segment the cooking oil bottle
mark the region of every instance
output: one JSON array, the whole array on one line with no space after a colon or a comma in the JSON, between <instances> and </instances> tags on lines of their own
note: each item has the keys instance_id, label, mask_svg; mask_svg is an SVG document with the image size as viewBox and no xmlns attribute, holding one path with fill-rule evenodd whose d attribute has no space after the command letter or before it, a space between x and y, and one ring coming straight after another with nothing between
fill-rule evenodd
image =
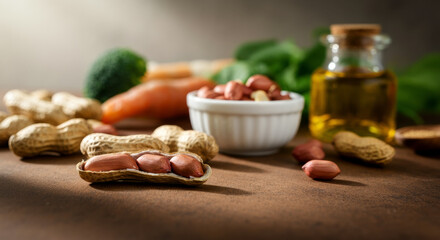
<instances>
[{"instance_id":1,"label":"cooking oil bottle","mask_svg":"<svg viewBox=\"0 0 440 240\"><path fill-rule=\"evenodd\" d=\"M352 131L362 136L373 136L389 142L393 139L395 128L396 93L397 83L395 76L382 66L382 51L390 42L390 38L380 34L380 25L370 24L341 24L331 26L331 34L323 37L323 41L327 46L327 58L322 68L316 70L312 76L309 128L313 136L323 141L330 142L335 134L342 130Z\"/></svg>"}]
</instances>

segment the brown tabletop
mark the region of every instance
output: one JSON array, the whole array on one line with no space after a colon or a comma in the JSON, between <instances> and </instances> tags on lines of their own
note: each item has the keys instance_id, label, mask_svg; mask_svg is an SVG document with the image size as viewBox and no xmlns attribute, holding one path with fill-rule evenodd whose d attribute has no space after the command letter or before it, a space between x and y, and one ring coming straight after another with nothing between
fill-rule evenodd
<instances>
[{"instance_id":1,"label":"brown tabletop","mask_svg":"<svg viewBox=\"0 0 440 240\"><path fill-rule=\"evenodd\" d=\"M295 138L275 155L260 157L238 157L219 154L211 163L213 174L203 186L189 187L134 183L112 183L90 184L80 179L74 165L81 160L81 155L57 157L49 156L22 160L5 148L0 150L0 239L167 239L172 238L195 239L223 239L227 238L242 239L308 238L351 239L440 239L440 158L419 156L409 149L398 148L396 157L390 165L384 168L369 167L340 159L329 144L325 145L327 159L337 162L342 172L335 180L329 182L315 181L307 177L290 154L293 147L309 138L308 130L303 127ZM122 124L125 134L150 132L162 123L151 121L135 121ZM189 120L183 119L173 122L189 129Z\"/></svg>"}]
</instances>

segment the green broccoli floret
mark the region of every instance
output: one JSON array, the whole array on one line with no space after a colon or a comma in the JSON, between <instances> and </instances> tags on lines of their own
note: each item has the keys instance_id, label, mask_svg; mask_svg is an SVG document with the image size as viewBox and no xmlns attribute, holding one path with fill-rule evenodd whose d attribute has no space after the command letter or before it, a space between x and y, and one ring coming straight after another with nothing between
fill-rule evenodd
<instances>
[{"instance_id":1,"label":"green broccoli floret","mask_svg":"<svg viewBox=\"0 0 440 240\"><path fill-rule=\"evenodd\" d=\"M96 62L92 65L87 78L84 90L84 94L86 97L96 99L102 102L120 93L124 92L141 83L141 77L146 73L146 60L137 54L130 50L121 48L117 48L109 51L96 60Z\"/></svg>"}]
</instances>

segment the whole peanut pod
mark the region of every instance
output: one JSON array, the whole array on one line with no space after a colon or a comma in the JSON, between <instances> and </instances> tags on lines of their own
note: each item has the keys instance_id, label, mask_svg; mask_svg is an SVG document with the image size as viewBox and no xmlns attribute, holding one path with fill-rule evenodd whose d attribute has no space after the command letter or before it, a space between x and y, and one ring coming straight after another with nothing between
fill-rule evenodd
<instances>
[{"instance_id":1,"label":"whole peanut pod","mask_svg":"<svg viewBox=\"0 0 440 240\"><path fill-rule=\"evenodd\" d=\"M69 119L63 112L61 107L54 104L53 103L35 98L20 90L11 90L6 93L3 99L4 102L9 111L14 114L27 116L35 122L49 123L55 125L61 124Z\"/></svg>"},{"instance_id":2,"label":"whole peanut pod","mask_svg":"<svg viewBox=\"0 0 440 240\"><path fill-rule=\"evenodd\" d=\"M61 124L55 127L55 126L45 123L39 123L28 126L10 137L9 142L9 147L12 152L18 156L25 157L30 157L39 155L45 152L54 152L62 154L71 154L77 152L79 153L81 140L86 136L92 132L92 130L87 123L86 120L77 118L78 119L72 119Z\"/></svg>"},{"instance_id":3,"label":"whole peanut pod","mask_svg":"<svg viewBox=\"0 0 440 240\"><path fill-rule=\"evenodd\" d=\"M0 111L0 123L2 121L10 115L2 111Z\"/></svg>"},{"instance_id":4,"label":"whole peanut pod","mask_svg":"<svg viewBox=\"0 0 440 240\"><path fill-rule=\"evenodd\" d=\"M21 115L12 115L0 121L0 146L7 145L9 137L24 128L32 124L33 124L32 120L25 116Z\"/></svg>"},{"instance_id":5,"label":"whole peanut pod","mask_svg":"<svg viewBox=\"0 0 440 240\"><path fill-rule=\"evenodd\" d=\"M365 162L370 164L383 165L387 164L391 162L395 154L395 149L391 146L380 140L376 138L370 137L361 137L352 132L345 131L341 131L335 135L332 142L335 149L340 155L353 158L359 159Z\"/></svg>"},{"instance_id":6,"label":"whole peanut pod","mask_svg":"<svg viewBox=\"0 0 440 240\"><path fill-rule=\"evenodd\" d=\"M102 115L101 104L97 100L79 97L78 97L66 92L57 92L52 97L52 101L55 105L60 106L65 114L70 118L74 118L95 119L100 120Z\"/></svg>"},{"instance_id":7,"label":"whole peanut pod","mask_svg":"<svg viewBox=\"0 0 440 240\"><path fill-rule=\"evenodd\" d=\"M43 89L38 89L40 90L31 91L29 95L34 98L45 101L49 101L50 102L52 98L53 94L51 91Z\"/></svg>"},{"instance_id":8,"label":"whole peanut pod","mask_svg":"<svg viewBox=\"0 0 440 240\"><path fill-rule=\"evenodd\" d=\"M171 152L190 152L194 153L198 155L203 159L204 163L208 162L218 154L219 149L213 137L205 133L192 130L185 131L181 128L177 126L173 125L164 125L157 128L153 131L152 136L161 140L169 146Z\"/></svg>"},{"instance_id":9,"label":"whole peanut pod","mask_svg":"<svg viewBox=\"0 0 440 240\"><path fill-rule=\"evenodd\" d=\"M150 135L144 134L133 135L125 136L117 136L101 133L93 133L84 138L81 143L81 152L88 158L99 155L104 154L120 152L135 153L150 149L159 150L163 152L169 152L169 147L165 143L158 139Z\"/></svg>"}]
</instances>

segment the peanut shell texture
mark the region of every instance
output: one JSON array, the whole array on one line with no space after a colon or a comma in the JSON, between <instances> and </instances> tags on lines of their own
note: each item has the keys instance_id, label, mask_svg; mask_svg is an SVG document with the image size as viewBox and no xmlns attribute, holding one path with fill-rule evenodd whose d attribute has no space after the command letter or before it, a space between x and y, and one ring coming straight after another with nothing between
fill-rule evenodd
<instances>
[{"instance_id":1,"label":"peanut shell texture","mask_svg":"<svg viewBox=\"0 0 440 240\"><path fill-rule=\"evenodd\" d=\"M1 120L0 121L0 146L7 145L8 143L9 137L16 133L22 129L34 123L33 122L33 121L26 116L22 115L13 115Z\"/></svg>"},{"instance_id":2,"label":"peanut shell texture","mask_svg":"<svg viewBox=\"0 0 440 240\"><path fill-rule=\"evenodd\" d=\"M167 184L177 184L195 186L205 183L212 174L212 168L207 164L203 164L203 160L196 154L187 152L171 153L166 153L159 150L147 150L136 153L132 153L130 154L133 159L139 159L142 155L149 154L165 157L169 159L178 155L187 155L194 159L197 163L201 165L203 173L200 177L186 177L174 172L160 173L155 173L132 169L122 169L118 170L100 171L104 165L97 168L98 171L92 171L84 169L85 166L89 160L79 162L76 167L80 177L87 182L102 182L117 181L140 182L145 182ZM120 168L122 164L115 160L110 161L115 161L114 163L117 168ZM103 156L105 161L105 155L98 155L98 157ZM120 153L113 153L110 155L118 154L122 154Z\"/></svg>"},{"instance_id":3,"label":"peanut shell texture","mask_svg":"<svg viewBox=\"0 0 440 240\"><path fill-rule=\"evenodd\" d=\"M392 160L395 154L395 149L391 146L380 140L376 138L370 137L361 137L351 132L343 131L336 134L333 139L332 143L338 153L343 156L359 159L365 162L370 164L383 165L389 164Z\"/></svg>"},{"instance_id":4,"label":"peanut shell texture","mask_svg":"<svg viewBox=\"0 0 440 240\"><path fill-rule=\"evenodd\" d=\"M48 123L53 125L57 125L63 123L69 119L67 115L63 113L62 107L56 105L50 102L36 98L31 96L25 92L20 90L9 90L5 95L3 99L4 103L8 109L12 114L23 115L27 116L35 122Z\"/></svg>"},{"instance_id":5,"label":"peanut shell texture","mask_svg":"<svg viewBox=\"0 0 440 240\"><path fill-rule=\"evenodd\" d=\"M65 114L70 118L78 118L93 119L100 120L102 115L101 104L97 100L79 97L78 97L66 92L58 92L53 95L51 100L54 105L60 106Z\"/></svg>"},{"instance_id":6,"label":"peanut shell texture","mask_svg":"<svg viewBox=\"0 0 440 240\"><path fill-rule=\"evenodd\" d=\"M142 151L151 149L155 150L159 150L163 152L169 152L170 150L166 144L160 140L150 135L145 134L141 134L125 136L116 136L108 134L102 133L93 133L84 138L81 143L81 150L82 154L88 158L99 155L104 154L120 152L134 153Z\"/></svg>"},{"instance_id":7,"label":"peanut shell texture","mask_svg":"<svg viewBox=\"0 0 440 240\"><path fill-rule=\"evenodd\" d=\"M171 152L190 152L194 153L198 155L203 159L204 163L206 163L213 159L218 153L219 149L217 144L212 136L202 132L191 130L187 130L185 131L181 128L177 126L173 125L164 125L155 129L152 136L157 138L161 140L169 146Z\"/></svg>"},{"instance_id":8,"label":"peanut shell texture","mask_svg":"<svg viewBox=\"0 0 440 240\"><path fill-rule=\"evenodd\" d=\"M72 154L80 151L80 144L83 138L92 132L92 130L84 119L76 118L65 122L57 126L55 126L45 123L37 123L24 128L9 138L9 149L16 155L22 157L32 157L48 152L53 152L61 154Z\"/></svg>"}]
</instances>

